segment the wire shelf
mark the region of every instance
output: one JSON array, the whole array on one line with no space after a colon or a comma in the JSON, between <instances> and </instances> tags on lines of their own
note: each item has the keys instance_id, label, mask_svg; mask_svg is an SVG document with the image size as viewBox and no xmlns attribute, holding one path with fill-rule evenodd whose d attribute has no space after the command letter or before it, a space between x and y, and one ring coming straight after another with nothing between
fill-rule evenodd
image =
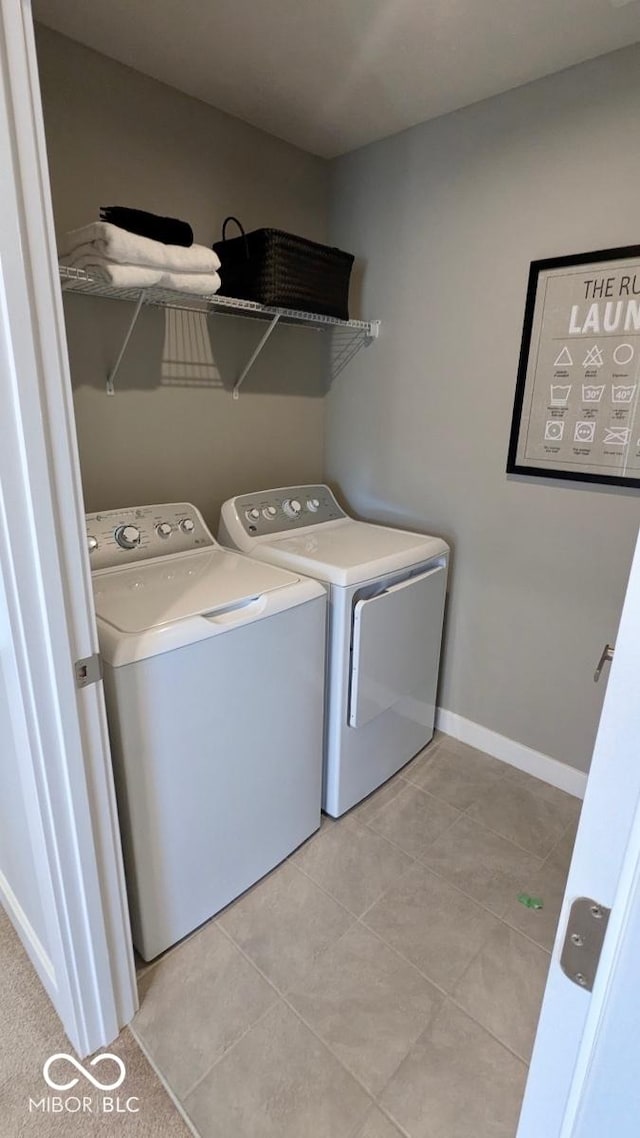
<instances>
[{"instance_id":1,"label":"wire shelf","mask_svg":"<svg viewBox=\"0 0 640 1138\"><path fill-rule=\"evenodd\" d=\"M138 288L118 288L92 277L84 270L60 264L59 269L62 290L66 293L72 292L135 303L134 313L116 361L107 378L107 394L114 395L114 381L142 307L147 306L200 313L206 315L229 315L268 321L268 326L257 347L235 382L233 389L233 398L238 398L240 387L270 336L278 324L305 327L333 333L334 351L332 355L332 378L342 370L362 346L370 344L379 334L380 321L341 320L333 317L262 305L255 302L216 295L202 297L158 287Z\"/></svg>"}]
</instances>

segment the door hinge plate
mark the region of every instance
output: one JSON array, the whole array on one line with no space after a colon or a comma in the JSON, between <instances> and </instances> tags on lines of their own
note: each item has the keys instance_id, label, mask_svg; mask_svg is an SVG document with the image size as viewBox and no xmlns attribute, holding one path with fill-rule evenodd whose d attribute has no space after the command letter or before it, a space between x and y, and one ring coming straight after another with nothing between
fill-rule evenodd
<instances>
[{"instance_id":1,"label":"door hinge plate","mask_svg":"<svg viewBox=\"0 0 640 1138\"><path fill-rule=\"evenodd\" d=\"M562 968L569 979L587 991L592 991L611 910L591 898L581 897L572 902L560 962Z\"/></svg>"},{"instance_id":2,"label":"door hinge plate","mask_svg":"<svg viewBox=\"0 0 640 1138\"><path fill-rule=\"evenodd\" d=\"M102 663L100 655L97 653L92 656L75 661L74 666L75 679L77 688L81 689L98 682L102 679Z\"/></svg>"}]
</instances>

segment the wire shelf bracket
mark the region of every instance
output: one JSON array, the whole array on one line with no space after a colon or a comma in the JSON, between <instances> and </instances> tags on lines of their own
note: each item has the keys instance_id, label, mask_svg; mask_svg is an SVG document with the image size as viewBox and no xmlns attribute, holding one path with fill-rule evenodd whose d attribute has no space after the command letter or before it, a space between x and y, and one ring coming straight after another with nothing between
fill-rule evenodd
<instances>
[{"instance_id":1,"label":"wire shelf bracket","mask_svg":"<svg viewBox=\"0 0 640 1138\"><path fill-rule=\"evenodd\" d=\"M106 389L107 395L112 396L115 394L114 382L139 316L144 302L144 292L141 291L135 307L131 321L125 335L120 351L114 364L108 374L106 384Z\"/></svg>"},{"instance_id":2,"label":"wire shelf bracket","mask_svg":"<svg viewBox=\"0 0 640 1138\"><path fill-rule=\"evenodd\" d=\"M109 396L114 396L116 378L143 307L147 306L212 315L228 315L269 321L267 328L233 385L232 394L234 400L238 400L241 387L272 334L278 325L299 326L334 332L338 340L347 339L334 354L331 370L333 379L349 363L361 346L371 344L379 335L380 321L341 320L334 317L288 309L264 306L255 302L215 295L204 297L157 287L138 289L117 287L93 278L84 270L61 264L59 271L63 291L134 302L134 310L117 357L107 376L106 389Z\"/></svg>"},{"instance_id":3,"label":"wire shelf bracket","mask_svg":"<svg viewBox=\"0 0 640 1138\"><path fill-rule=\"evenodd\" d=\"M239 394L241 386L248 374L277 325L280 319L280 314L275 314L244 368L234 383L232 394L235 400L239 399Z\"/></svg>"}]
</instances>

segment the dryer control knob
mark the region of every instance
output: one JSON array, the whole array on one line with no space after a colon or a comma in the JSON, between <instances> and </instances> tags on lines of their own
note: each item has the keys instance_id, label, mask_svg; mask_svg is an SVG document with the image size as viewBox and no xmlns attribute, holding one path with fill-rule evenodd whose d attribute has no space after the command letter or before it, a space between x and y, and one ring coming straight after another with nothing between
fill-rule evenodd
<instances>
[{"instance_id":1,"label":"dryer control knob","mask_svg":"<svg viewBox=\"0 0 640 1138\"><path fill-rule=\"evenodd\" d=\"M181 530L185 533L192 533L194 529L194 521L190 518L185 518L180 522L180 526Z\"/></svg>"},{"instance_id":2,"label":"dryer control knob","mask_svg":"<svg viewBox=\"0 0 640 1138\"><path fill-rule=\"evenodd\" d=\"M302 508L301 503L296 499L286 499L283 503L283 510L288 517L294 519L300 515Z\"/></svg>"},{"instance_id":3,"label":"dryer control knob","mask_svg":"<svg viewBox=\"0 0 640 1138\"><path fill-rule=\"evenodd\" d=\"M260 510L256 507L254 507L245 511L245 516L249 521L253 521L259 519L260 515Z\"/></svg>"},{"instance_id":4,"label":"dryer control knob","mask_svg":"<svg viewBox=\"0 0 640 1138\"><path fill-rule=\"evenodd\" d=\"M88 535L87 540L88 547L89 553L94 552L98 547L98 541L96 537L92 535Z\"/></svg>"},{"instance_id":5,"label":"dryer control knob","mask_svg":"<svg viewBox=\"0 0 640 1138\"><path fill-rule=\"evenodd\" d=\"M165 539L171 536L172 530L172 526L166 522L161 522L156 527L156 531L159 537Z\"/></svg>"},{"instance_id":6,"label":"dryer control knob","mask_svg":"<svg viewBox=\"0 0 640 1138\"><path fill-rule=\"evenodd\" d=\"M318 511L320 504L319 500L316 498L307 499L306 506L310 512L314 513Z\"/></svg>"},{"instance_id":7,"label":"dryer control knob","mask_svg":"<svg viewBox=\"0 0 640 1138\"><path fill-rule=\"evenodd\" d=\"M130 550L135 548L139 545L140 539L140 531L136 526L130 525L121 525L116 528L115 535L116 541L121 548Z\"/></svg>"},{"instance_id":8,"label":"dryer control knob","mask_svg":"<svg viewBox=\"0 0 640 1138\"><path fill-rule=\"evenodd\" d=\"M263 509L263 515L267 520L271 520L276 517L277 513L277 508L273 506L268 506Z\"/></svg>"}]
</instances>

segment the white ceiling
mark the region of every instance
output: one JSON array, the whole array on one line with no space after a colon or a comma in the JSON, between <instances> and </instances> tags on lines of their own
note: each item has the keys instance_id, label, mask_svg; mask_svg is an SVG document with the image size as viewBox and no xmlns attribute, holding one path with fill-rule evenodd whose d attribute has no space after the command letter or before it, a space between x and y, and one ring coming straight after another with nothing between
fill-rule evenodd
<instances>
[{"instance_id":1,"label":"white ceiling","mask_svg":"<svg viewBox=\"0 0 640 1138\"><path fill-rule=\"evenodd\" d=\"M35 18L80 42L316 154L330 157L585 60L640 40L640 3L623 0L146 0L110 0L100 3L83 0L34 0Z\"/></svg>"}]
</instances>

